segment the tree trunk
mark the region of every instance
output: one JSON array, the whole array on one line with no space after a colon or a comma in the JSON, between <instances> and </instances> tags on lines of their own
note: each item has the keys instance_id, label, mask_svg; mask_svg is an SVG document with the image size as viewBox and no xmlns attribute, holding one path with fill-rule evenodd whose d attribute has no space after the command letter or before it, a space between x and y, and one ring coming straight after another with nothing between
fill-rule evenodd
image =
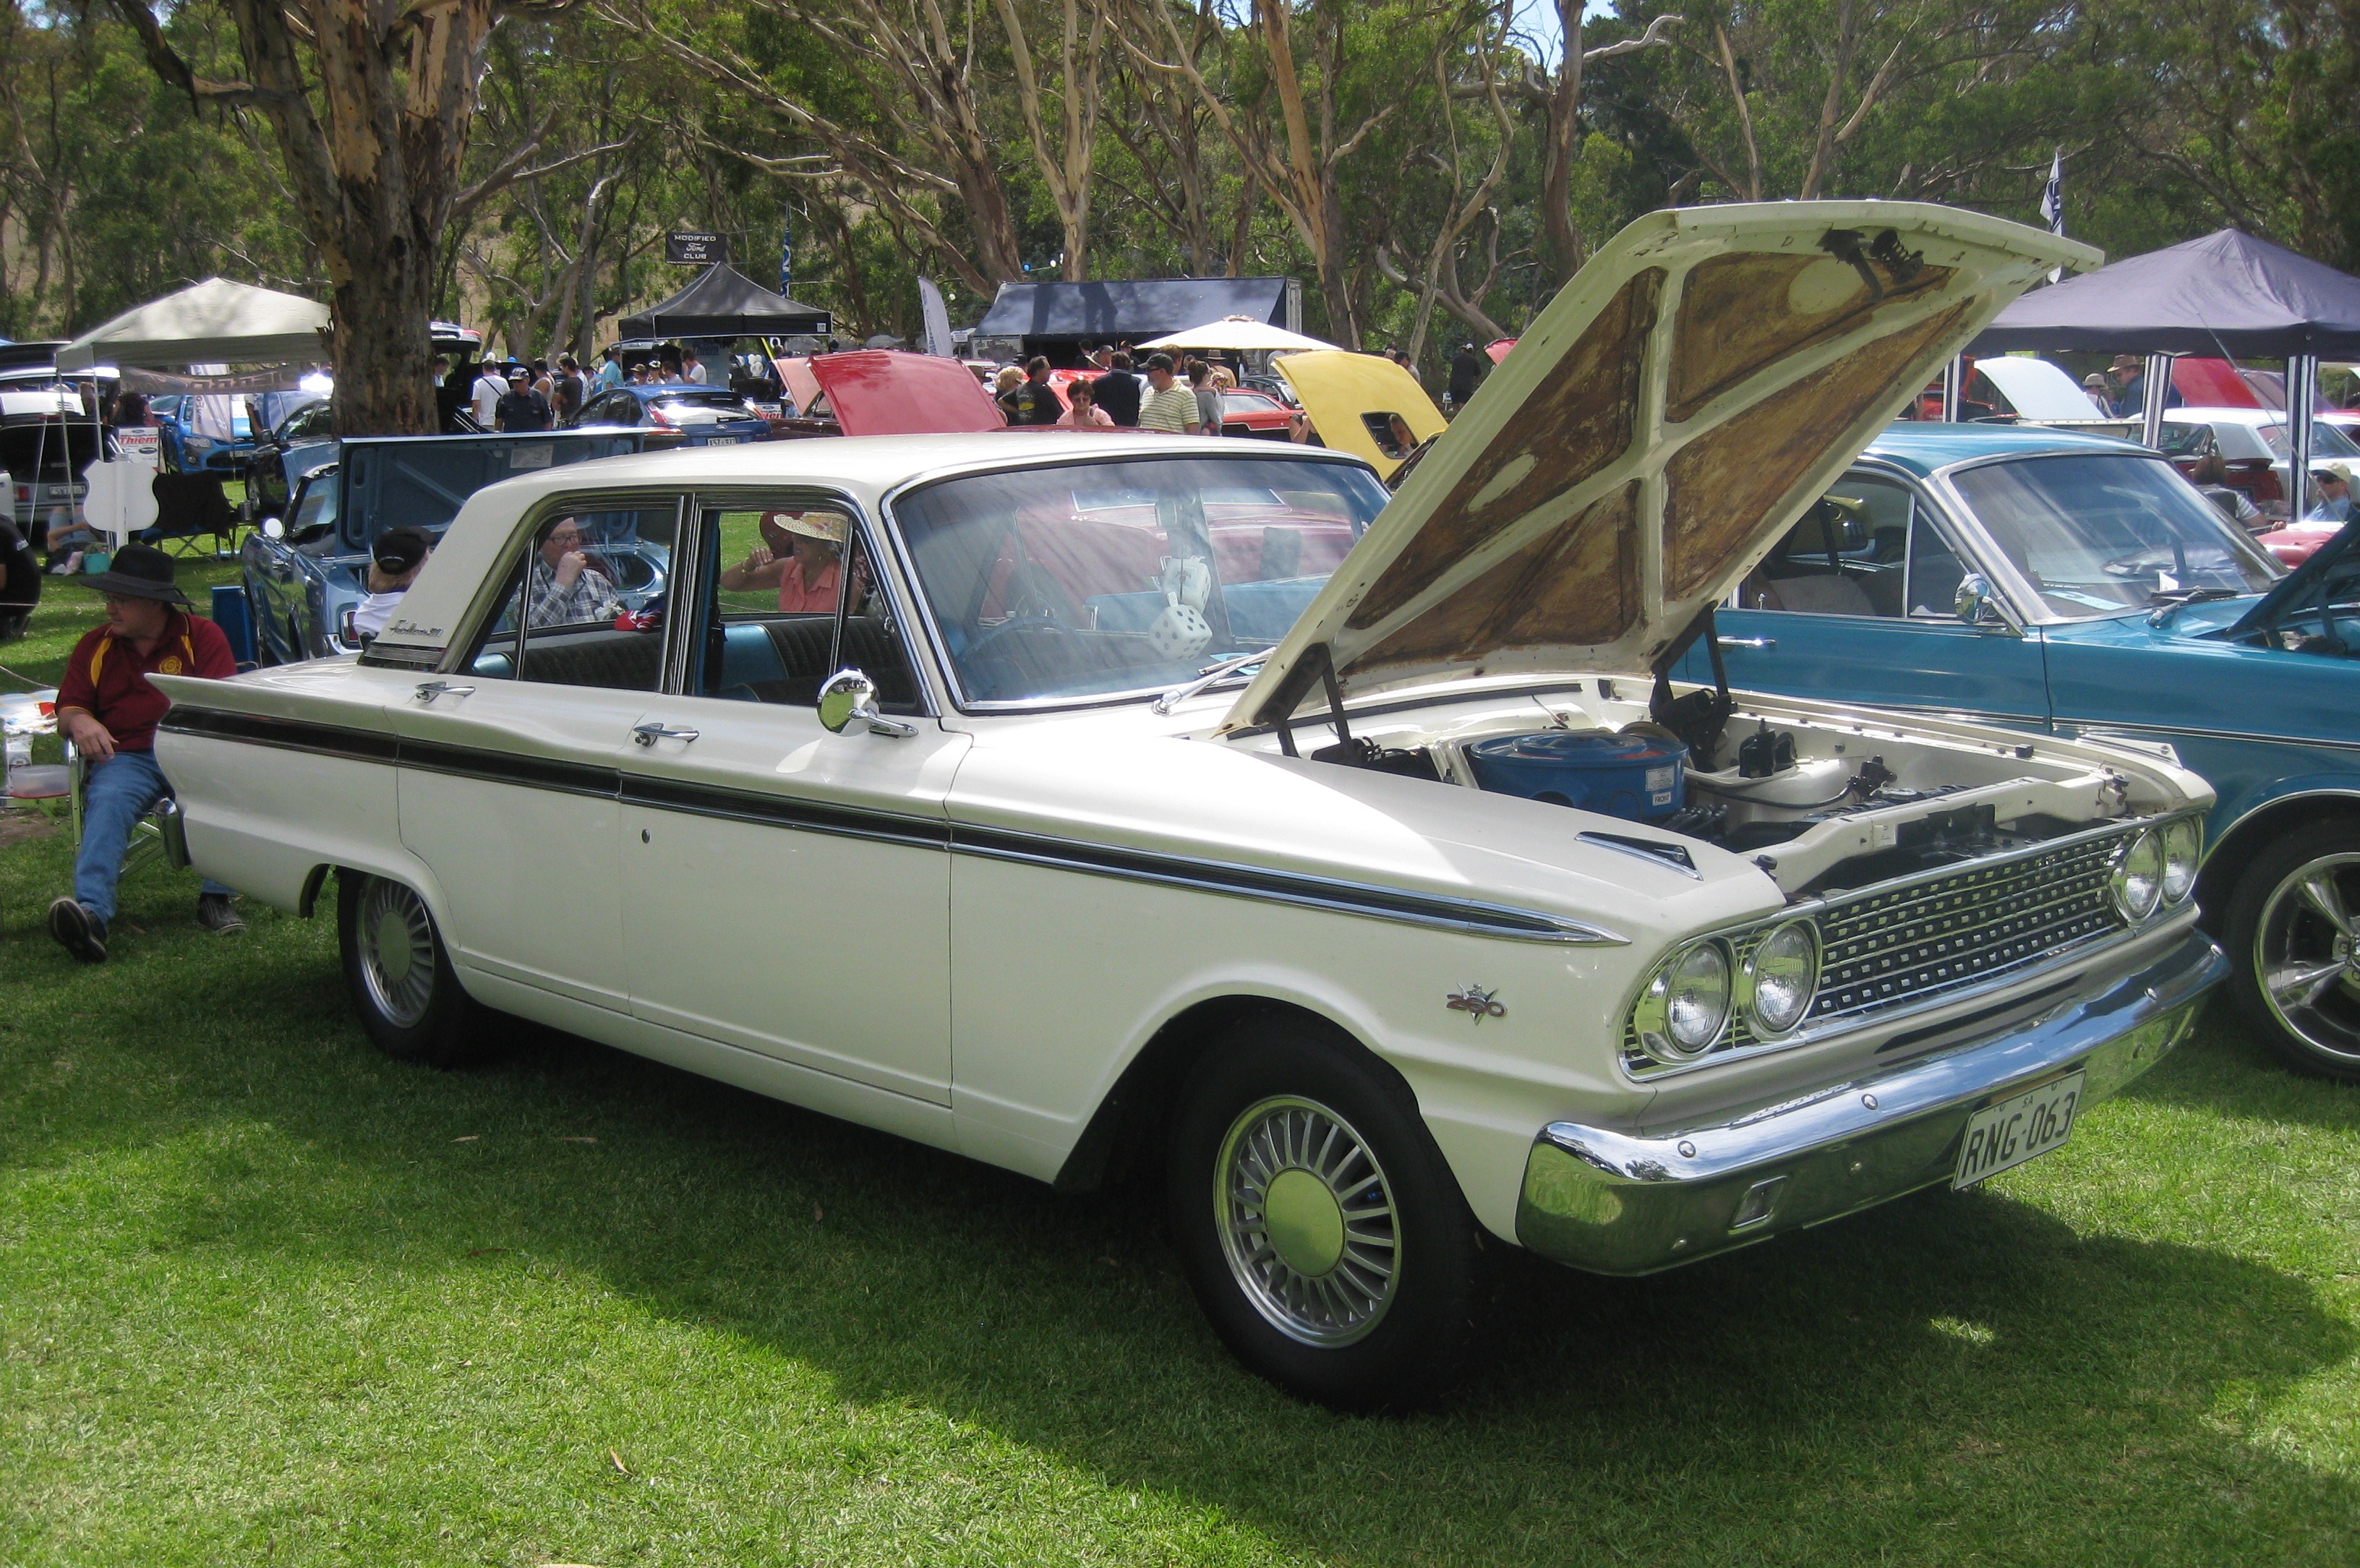
<instances>
[{"instance_id":1,"label":"tree trunk","mask_svg":"<svg viewBox=\"0 0 2360 1568\"><path fill-rule=\"evenodd\" d=\"M246 80L225 83L199 78L166 39L148 0L114 0L161 79L189 93L195 103L257 108L272 124L301 228L318 251L332 289L332 322L325 351L337 374L333 403L339 429L347 433L433 433L438 428L430 335L437 241L447 225L522 172L534 148L530 142L471 191L459 186L486 45L502 10L498 0L430 0L399 8L366 0L314 0L298 15L276 0L229 0Z\"/></svg>"},{"instance_id":2,"label":"tree trunk","mask_svg":"<svg viewBox=\"0 0 2360 1568\"><path fill-rule=\"evenodd\" d=\"M1585 0L1555 0L1561 27L1562 59L1555 80L1551 84L1546 105L1542 192L1542 248L1544 264L1552 284L1560 286L1573 277L1583 262L1583 245L1571 214L1571 174L1579 152L1579 113L1582 91L1582 53L1581 27Z\"/></svg>"}]
</instances>

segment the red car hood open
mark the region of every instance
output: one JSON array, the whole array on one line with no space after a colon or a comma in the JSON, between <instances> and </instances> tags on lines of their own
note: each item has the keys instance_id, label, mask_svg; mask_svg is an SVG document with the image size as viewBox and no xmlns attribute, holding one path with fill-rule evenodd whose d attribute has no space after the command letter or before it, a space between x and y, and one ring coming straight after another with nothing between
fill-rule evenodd
<instances>
[{"instance_id":1,"label":"red car hood open","mask_svg":"<svg viewBox=\"0 0 2360 1568\"><path fill-rule=\"evenodd\" d=\"M956 359L884 350L866 350L814 356L808 364L845 435L862 435L974 432L1004 429L1007 420L968 368Z\"/></svg>"}]
</instances>

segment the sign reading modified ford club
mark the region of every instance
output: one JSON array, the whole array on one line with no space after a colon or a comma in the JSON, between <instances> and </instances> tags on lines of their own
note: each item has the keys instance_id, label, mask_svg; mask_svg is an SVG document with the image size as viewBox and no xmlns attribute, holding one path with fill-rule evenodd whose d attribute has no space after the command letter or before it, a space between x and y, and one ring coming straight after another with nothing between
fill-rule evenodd
<instances>
[{"instance_id":1,"label":"sign reading modified ford club","mask_svg":"<svg viewBox=\"0 0 2360 1568\"><path fill-rule=\"evenodd\" d=\"M1206 1312L1246 1364L1309 1397L1357 1409L1431 1399L1467 1365L1481 1248L1512 1242L1577 1268L1630 1275L1677 1265L2038 1154L2181 1039L2223 965L2191 902L2206 787L2153 753L1667 679L1720 601L1933 372L2022 288L2085 248L1988 217L1902 202L1691 208L1633 223L1569 284L1394 496L1359 459L1297 446L1086 431L850 438L617 458L516 478L471 497L393 622L366 653L213 682L180 681L160 745L195 865L257 898L309 911L332 878L350 995L371 1037L398 1057L450 1063L524 1017L1076 1190L1143 1171L1161 1179L1176 1246ZM622 559L663 561L663 602L623 603Z\"/></svg>"}]
</instances>

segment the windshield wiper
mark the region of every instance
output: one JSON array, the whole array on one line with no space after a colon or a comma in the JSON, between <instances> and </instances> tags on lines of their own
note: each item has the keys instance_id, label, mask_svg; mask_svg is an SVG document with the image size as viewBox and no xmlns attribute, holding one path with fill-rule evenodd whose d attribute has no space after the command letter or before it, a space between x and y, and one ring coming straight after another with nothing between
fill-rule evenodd
<instances>
[{"instance_id":1,"label":"windshield wiper","mask_svg":"<svg viewBox=\"0 0 2360 1568\"><path fill-rule=\"evenodd\" d=\"M1276 653L1275 647L1256 652L1234 657L1205 668L1196 681L1164 692L1152 705L1152 712L1160 716L1169 715L1177 705L1224 680L1247 669L1263 663Z\"/></svg>"},{"instance_id":2,"label":"windshield wiper","mask_svg":"<svg viewBox=\"0 0 2360 1568\"><path fill-rule=\"evenodd\" d=\"M2150 604L2154 606L2147 619L2151 627L2166 626L2180 610L2192 604L2243 596L2243 591L2215 586L2169 592L2158 592L2150 595Z\"/></svg>"}]
</instances>

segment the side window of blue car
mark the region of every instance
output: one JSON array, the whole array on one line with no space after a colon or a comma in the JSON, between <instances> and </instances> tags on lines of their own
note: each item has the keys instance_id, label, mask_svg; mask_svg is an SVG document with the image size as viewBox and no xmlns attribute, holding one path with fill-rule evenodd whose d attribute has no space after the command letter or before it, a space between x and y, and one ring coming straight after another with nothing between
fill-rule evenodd
<instances>
[{"instance_id":1,"label":"side window of blue car","mask_svg":"<svg viewBox=\"0 0 2360 1568\"><path fill-rule=\"evenodd\" d=\"M1740 607L1855 617L1898 617L1905 614L1905 585L1918 507L1915 494L1903 484L1874 475L1849 474L1820 499L1740 587Z\"/></svg>"}]
</instances>

